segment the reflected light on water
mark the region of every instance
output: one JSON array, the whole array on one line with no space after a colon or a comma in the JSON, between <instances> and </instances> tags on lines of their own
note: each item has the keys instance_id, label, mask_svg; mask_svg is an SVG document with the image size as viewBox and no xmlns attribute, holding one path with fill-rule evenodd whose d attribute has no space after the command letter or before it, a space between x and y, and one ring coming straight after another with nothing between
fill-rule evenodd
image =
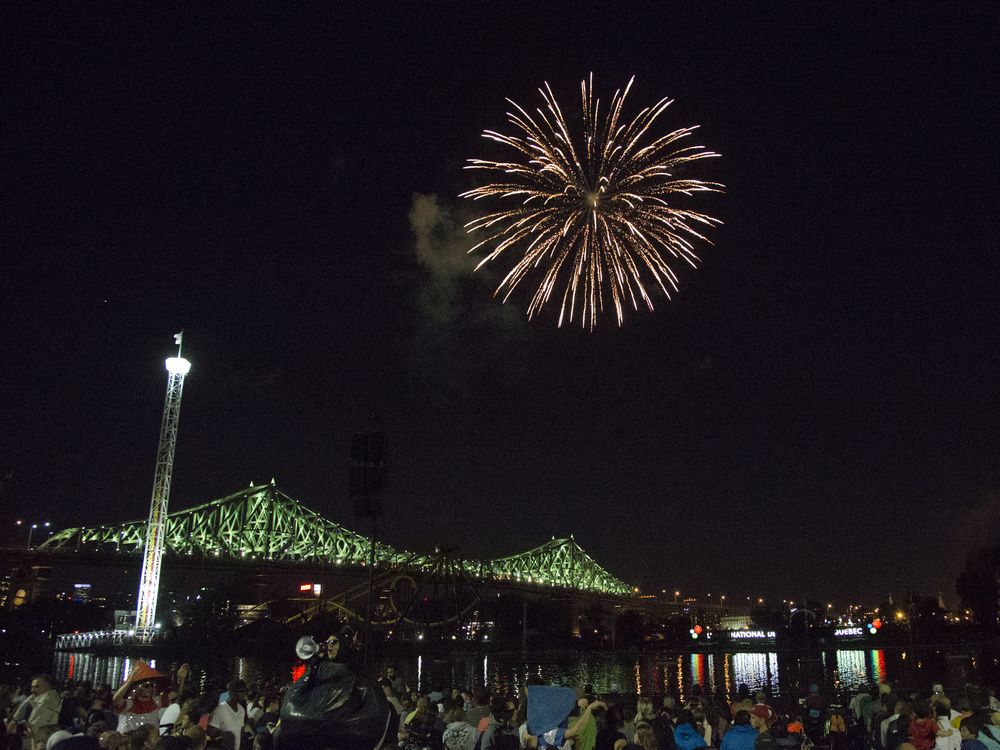
<instances>
[{"instance_id":1,"label":"reflected light on water","mask_svg":"<svg viewBox=\"0 0 1000 750\"><path fill-rule=\"evenodd\" d=\"M837 655L837 665L833 674L833 684L836 689L841 689L846 685L856 685L866 681L867 674L865 657L867 652L860 650L838 650Z\"/></svg>"},{"instance_id":2,"label":"reflected light on water","mask_svg":"<svg viewBox=\"0 0 1000 750\"><path fill-rule=\"evenodd\" d=\"M876 650L872 650L871 653L873 677L877 683L881 683L886 682L887 677L886 658L884 650L880 649Z\"/></svg>"},{"instance_id":3,"label":"reflected light on water","mask_svg":"<svg viewBox=\"0 0 1000 750\"><path fill-rule=\"evenodd\" d=\"M677 678L676 690L682 702L685 700L685 696L684 675L682 657L678 656L676 664L677 668L676 672Z\"/></svg>"},{"instance_id":4,"label":"reflected light on water","mask_svg":"<svg viewBox=\"0 0 1000 750\"><path fill-rule=\"evenodd\" d=\"M626 692L652 697L668 693L686 701L696 683L707 693L730 700L742 682L752 690L769 689L772 696L780 697L785 691L798 697L811 681L821 682L825 690L840 690L848 694L871 680L914 683L943 680L947 689L962 686L972 666L969 654L960 653L844 649L816 652L805 658L786 652L730 652L670 654L666 653L637 654L609 653L536 655L529 660L517 653L394 656L376 660L374 671L380 675L388 664L396 664L402 677L413 687L424 693L436 687L469 687L478 685L519 694L530 676L537 675L544 683L579 688L589 684L599 694ZM288 678L294 658L224 657L200 661L191 658L191 684L199 689L237 674L248 682ZM59 651L53 658L53 673L58 680L74 679L118 687L134 668L134 658ZM180 665L162 657L158 662L159 671L169 674Z\"/></svg>"},{"instance_id":5,"label":"reflected light on water","mask_svg":"<svg viewBox=\"0 0 1000 750\"><path fill-rule=\"evenodd\" d=\"M733 684L730 667L731 661L729 658L723 658L723 676L725 689L731 692L729 694L735 694L736 690L736 685Z\"/></svg>"},{"instance_id":6,"label":"reflected light on water","mask_svg":"<svg viewBox=\"0 0 1000 750\"><path fill-rule=\"evenodd\" d=\"M777 653L737 653L728 656L732 661L732 669L733 681L735 685L746 684L751 691L773 689L777 683L778 673Z\"/></svg>"}]
</instances>

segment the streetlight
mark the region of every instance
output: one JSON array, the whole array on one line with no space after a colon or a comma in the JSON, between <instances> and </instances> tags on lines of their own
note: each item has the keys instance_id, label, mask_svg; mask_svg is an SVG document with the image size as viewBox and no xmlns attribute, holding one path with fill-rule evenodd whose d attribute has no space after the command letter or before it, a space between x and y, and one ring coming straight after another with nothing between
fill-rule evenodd
<instances>
[{"instance_id":1,"label":"streetlight","mask_svg":"<svg viewBox=\"0 0 1000 750\"><path fill-rule=\"evenodd\" d=\"M31 541L34 531L40 527L47 528L51 526L50 522L47 521L42 524L34 523L30 525L27 544L27 549L30 550L31 548ZM20 524L20 521L17 523Z\"/></svg>"},{"instance_id":2,"label":"streetlight","mask_svg":"<svg viewBox=\"0 0 1000 750\"><path fill-rule=\"evenodd\" d=\"M678 603L678 599L680 595L680 591L678 590L674 592L674 603L676 604Z\"/></svg>"}]
</instances>

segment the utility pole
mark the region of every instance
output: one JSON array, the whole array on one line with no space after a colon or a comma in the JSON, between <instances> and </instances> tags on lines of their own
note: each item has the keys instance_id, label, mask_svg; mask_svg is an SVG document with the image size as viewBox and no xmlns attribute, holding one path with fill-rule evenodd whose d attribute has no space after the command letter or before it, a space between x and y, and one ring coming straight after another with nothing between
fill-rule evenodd
<instances>
[{"instance_id":1,"label":"utility pole","mask_svg":"<svg viewBox=\"0 0 1000 750\"><path fill-rule=\"evenodd\" d=\"M527 653L527 630L526 601L523 597L522 593L522 634L521 647L522 653Z\"/></svg>"},{"instance_id":2,"label":"utility pole","mask_svg":"<svg viewBox=\"0 0 1000 750\"><path fill-rule=\"evenodd\" d=\"M145 545L138 598L135 630L138 640L149 641L155 630L155 618L165 537L172 469L176 445L180 408L184 379L191 366L189 361L181 357L183 331L173 336L178 347L177 356L166 359L165 365L169 376L161 426Z\"/></svg>"},{"instance_id":3,"label":"utility pole","mask_svg":"<svg viewBox=\"0 0 1000 750\"><path fill-rule=\"evenodd\" d=\"M350 495L354 503L355 516L371 518L372 530L370 542L368 592L363 637L363 664L367 669L373 651L371 622L374 610L374 584L377 538L377 520L382 514L382 500L385 482L385 466L384 433L380 431L354 434L351 448Z\"/></svg>"}]
</instances>

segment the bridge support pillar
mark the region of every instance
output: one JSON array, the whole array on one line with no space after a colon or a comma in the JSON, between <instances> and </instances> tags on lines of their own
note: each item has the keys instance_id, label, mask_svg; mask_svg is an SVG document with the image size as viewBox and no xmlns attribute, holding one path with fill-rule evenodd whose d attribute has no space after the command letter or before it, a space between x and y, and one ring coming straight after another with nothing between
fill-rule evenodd
<instances>
[{"instance_id":1,"label":"bridge support pillar","mask_svg":"<svg viewBox=\"0 0 1000 750\"><path fill-rule=\"evenodd\" d=\"M255 574L253 580L253 593L256 604L261 604L269 601L275 598L274 586L270 575L266 574Z\"/></svg>"}]
</instances>

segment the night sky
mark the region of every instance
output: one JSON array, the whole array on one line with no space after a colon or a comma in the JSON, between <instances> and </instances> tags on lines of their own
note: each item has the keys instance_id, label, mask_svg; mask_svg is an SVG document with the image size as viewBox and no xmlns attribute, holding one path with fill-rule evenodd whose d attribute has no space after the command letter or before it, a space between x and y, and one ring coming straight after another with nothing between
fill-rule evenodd
<instances>
[{"instance_id":1,"label":"night sky","mask_svg":"<svg viewBox=\"0 0 1000 750\"><path fill-rule=\"evenodd\" d=\"M24 542L14 518L66 526L143 518L148 507L172 335L183 327L192 369L185 386L170 508L177 510L274 478L289 495L349 526L357 526L347 495L350 436L382 419L389 447L386 541L416 551L456 543L470 557L509 554L569 533L612 572L635 584L696 594L875 602L889 591L921 590L954 601L954 579L968 552L1000 534L1000 262L998 258L998 13L992 3L895 6L885 15L810 3L740 11L740 4L391 3L361 13L338 3L295 14L278 5L236 10L217 5L135 13L101 7L7 6L2 17L2 212L0 462L7 478L0 513L5 543ZM556 326L553 309L527 324L525 292L504 307L492 297L497 271L473 274L459 226L471 216L457 195L475 184L464 159L501 154L479 135L484 128L507 130L505 96L538 107L537 87L548 81L567 110L576 111L579 81L592 71L602 100L635 75L629 112L671 96L663 128L700 124L697 141L722 154L695 175L727 184L725 196L701 195L697 207L724 220L697 271L681 271L681 293L616 325L609 315L593 333Z\"/></svg>"}]
</instances>

